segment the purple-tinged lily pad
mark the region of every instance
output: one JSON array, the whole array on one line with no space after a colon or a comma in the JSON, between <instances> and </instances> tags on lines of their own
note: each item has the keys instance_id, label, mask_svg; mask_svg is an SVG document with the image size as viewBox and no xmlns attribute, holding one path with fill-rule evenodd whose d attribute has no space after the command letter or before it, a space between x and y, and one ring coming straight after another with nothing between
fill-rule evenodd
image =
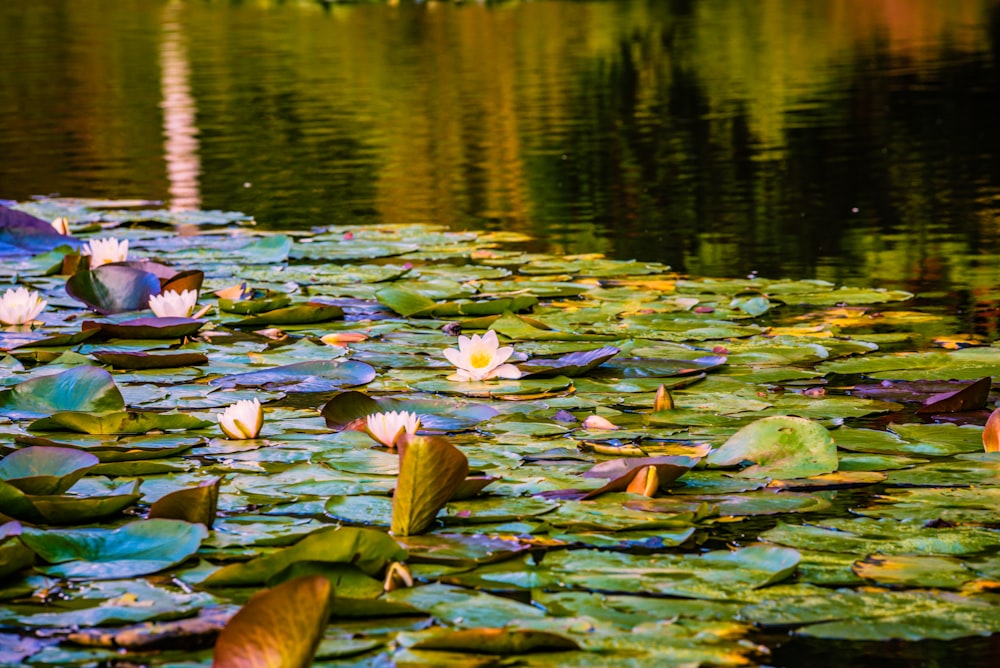
<instances>
[{"instance_id":1,"label":"purple-tinged lily pad","mask_svg":"<svg viewBox=\"0 0 1000 668\"><path fill-rule=\"evenodd\" d=\"M139 352L122 352L96 351L91 354L101 362L117 369L141 370L173 368L203 365L208 364L208 358L206 354L185 352L179 353L154 354Z\"/></svg>"},{"instance_id":2,"label":"purple-tinged lily pad","mask_svg":"<svg viewBox=\"0 0 1000 668\"><path fill-rule=\"evenodd\" d=\"M560 375L572 378L583 375L608 361L620 352L619 348L607 346L591 350L573 352L554 359L540 358L532 359L517 365L522 372L522 378L534 378Z\"/></svg>"},{"instance_id":3,"label":"purple-tinged lily pad","mask_svg":"<svg viewBox=\"0 0 1000 668\"><path fill-rule=\"evenodd\" d=\"M336 395L322 407L321 413L328 427L337 431L363 426L363 419L368 415L380 412L403 411L416 413L420 419L422 430L450 432L466 430L497 415L498 411L488 405L462 402L445 399L402 399L390 397L373 398L359 391L348 391Z\"/></svg>"},{"instance_id":4,"label":"purple-tinged lily pad","mask_svg":"<svg viewBox=\"0 0 1000 668\"><path fill-rule=\"evenodd\" d=\"M0 205L0 256L11 255L25 255L50 251L62 245L77 247L83 243L74 237L60 234L46 221L17 210Z\"/></svg>"},{"instance_id":5,"label":"purple-tinged lily pad","mask_svg":"<svg viewBox=\"0 0 1000 668\"><path fill-rule=\"evenodd\" d=\"M84 331L97 329L104 338L149 340L154 339L177 339L193 335L204 325L204 321L185 317L151 317L135 319L117 323L110 323L91 321L84 321L81 326Z\"/></svg>"},{"instance_id":6,"label":"purple-tinged lily pad","mask_svg":"<svg viewBox=\"0 0 1000 668\"><path fill-rule=\"evenodd\" d=\"M291 393L309 393L330 392L346 387L364 385L374 380L376 373L373 367L365 363L348 360L324 360L296 363L263 370L226 376L212 380L211 384L225 388L246 387L258 387L270 390L280 390Z\"/></svg>"},{"instance_id":7,"label":"purple-tinged lily pad","mask_svg":"<svg viewBox=\"0 0 1000 668\"><path fill-rule=\"evenodd\" d=\"M159 279L155 274L125 265L117 264L108 264L90 270L76 273L67 280L66 291L72 297L98 312L105 315L147 309L150 296L159 294L161 289Z\"/></svg>"},{"instance_id":8,"label":"purple-tinged lily pad","mask_svg":"<svg viewBox=\"0 0 1000 668\"><path fill-rule=\"evenodd\" d=\"M985 408L992 386L992 378L985 377L970 384L953 391L933 395L925 400L922 406L916 410L916 414L923 415L927 414L950 413L981 410Z\"/></svg>"},{"instance_id":9,"label":"purple-tinged lily pad","mask_svg":"<svg viewBox=\"0 0 1000 668\"><path fill-rule=\"evenodd\" d=\"M687 375L700 373L716 368L725 364L727 360L726 356L714 355L709 355L690 360L683 360L659 358L619 358L606 362L594 373L595 377L642 378L655 378Z\"/></svg>"}]
</instances>

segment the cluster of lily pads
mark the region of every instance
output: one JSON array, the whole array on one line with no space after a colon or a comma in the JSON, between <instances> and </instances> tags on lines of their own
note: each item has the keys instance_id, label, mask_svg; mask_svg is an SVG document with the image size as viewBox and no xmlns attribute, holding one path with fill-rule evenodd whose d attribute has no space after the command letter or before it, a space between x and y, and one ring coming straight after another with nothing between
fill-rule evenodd
<instances>
[{"instance_id":1,"label":"cluster of lily pads","mask_svg":"<svg viewBox=\"0 0 1000 668\"><path fill-rule=\"evenodd\" d=\"M43 199L0 209L0 508L0 662L42 666L93 665L125 659L159 666L240 665L271 655L286 665L500 665L515 658L526 665L748 665L767 661L772 629L828 640L951 640L1000 632L997 580L1000 575L1000 418L989 418L1000 347L956 335L948 314L912 309L908 292L835 286L822 281L690 279L657 264L527 253L521 234L454 232L428 225L340 226L286 233L260 232L242 213L161 211L144 202Z\"/></svg>"}]
</instances>

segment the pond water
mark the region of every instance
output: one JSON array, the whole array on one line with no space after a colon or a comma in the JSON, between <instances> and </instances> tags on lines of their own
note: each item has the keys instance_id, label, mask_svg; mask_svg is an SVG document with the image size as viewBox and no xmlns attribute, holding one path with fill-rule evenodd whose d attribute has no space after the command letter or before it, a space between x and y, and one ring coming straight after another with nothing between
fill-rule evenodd
<instances>
[{"instance_id":1,"label":"pond water","mask_svg":"<svg viewBox=\"0 0 1000 668\"><path fill-rule=\"evenodd\" d=\"M636 0L569 2L331 4L306 0L25 0L0 2L0 199L23 200L36 195L158 199L175 209L243 210L267 230L307 230L335 224L439 223L450 228L523 232L535 237L525 249L556 254L602 253L614 258L662 262L696 276L809 278L916 292L923 310L949 312L949 318L929 326L910 312L875 332L891 351L896 330L977 334L982 342L1000 338L1000 84L996 64L1000 46L1000 0ZM779 629L766 638L775 665L833 664L832 652L844 666L992 665L997 641L852 644L794 639ZM734 525L732 539L747 540L774 523ZM835 510L842 516L862 502L844 494ZM722 532L707 547L726 548L730 535ZM184 257L170 241L157 248Z\"/></svg>"},{"instance_id":2,"label":"pond water","mask_svg":"<svg viewBox=\"0 0 1000 668\"><path fill-rule=\"evenodd\" d=\"M538 236L537 250L662 261L693 275L807 277L914 290L979 314L967 327L992 330L1000 273L1000 107L996 63L1000 40L1000 3L993 0L707 0L587 2L338 4L298 1L35 0L0 4L0 198L17 199L56 192L69 196L160 198L175 206L244 210L268 228L287 229L346 222L440 222L452 228L524 230Z\"/></svg>"}]
</instances>

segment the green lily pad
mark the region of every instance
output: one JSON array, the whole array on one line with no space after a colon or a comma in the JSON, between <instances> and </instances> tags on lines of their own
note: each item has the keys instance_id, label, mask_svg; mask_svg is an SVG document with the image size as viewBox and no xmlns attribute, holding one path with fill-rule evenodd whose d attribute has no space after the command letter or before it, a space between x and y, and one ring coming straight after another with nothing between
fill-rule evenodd
<instances>
[{"instance_id":1,"label":"green lily pad","mask_svg":"<svg viewBox=\"0 0 1000 668\"><path fill-rule=\"evenodd\" d=\"M344 318L344 311L338 306L314 302L309 302L304 304L291 306L262 312L227 324L233 327L251 327L273 325L298 325L322 323Z\"/></svg>"},{"instance_id":2,"label":"green lily pad","mask_svg":"<svg viewBox=\"0 0 1000 668\"><path fill-rule=\"evenodd\" d=\"M756 465L741 470L737 475L754 478L770 477L779 478L803 478L831 472L837 469L838 462L835 445L829 431L821 425L806 419L794 417L768 417L756 421L742 428L719 448L708 455L706 462L712 466L733 466L748 461Z\"/></svg>"},{"instance_id":3,"label":"green lily pad","mask_svg":"<svg viewBox=\"0 0 1000 668\"><path fill-rule=\"evenodd\" d=\"M76 449L36 446L15 451L0 459L0 478L26 494L35 495L63 494L100 461L96 456Z\"/></svg>"},{"instance_id":4,"label":"green lily pad","mask_svg":"<svg viewBox=\"0 0 1000 668\"><path fill-rule=\"evenodd\" d=\"M152 519L131 522L116 529L91 528L87 529L43 530L24 528L21 538L39 557L51 565L37 567L45 574L57 577L92 580L128 578L155 573L180 563L196 553L201 542L208 534L204 526L176 520Z\"/></svg>"},{"instance_id":5,"label":"green lily pad","mask_svg":"<svg viewBox=\"0 0 1000 668\"><path fill-rule=\"evenodd\" d=\"M212 422L181 413L164 413L125 411L99 414L71 411L53 413L50 417L34 421L27 428L31 431L68 431L86 434L144 434L154 431L179 431L203 428L213 426Z\"/></svg>"},{"instance_id":6,"label":"green lily pad","mask_svg":"<svg viewBox=\"0 0 1000 668\"><path fill-rule=\"evenodd\" d=\"M248 387L259 387L270 390L278 390L295 393L328 392L347 387L367 384L375 378L376 373L373 367L365 363L347 360L297 362L296 363L264 370L226 376L212 380L211 385L225 388Z\"/></svg>"},{"instance_id":7,"label":"green lily pad","mask_svg":"<svg viewBox=\"0 0 1000 668\"><path fill-rule=\"evenodd\" d=\"M0 391L0 408L9 415L30 416L46 415L59 411L105 412L124 409L124 399L109 373L104 369L83 366L21 382L12 388Z\"/></svg>"},{"instance_id":8,"label":"green lily pad","mask_svg":"<svg viewBox=\"0 0 1000 668\"><path fill-rule=\"evenodd\" d=\"M228 565L211 574L202 584L207 587L261 585L293 563L308 561L353 564L369 575L378 575L389 562L405 560L407 553L387 535L378 531L360 528L342 527L315 531L292 546L245 563Z\"/></svg>"}]
</instances>

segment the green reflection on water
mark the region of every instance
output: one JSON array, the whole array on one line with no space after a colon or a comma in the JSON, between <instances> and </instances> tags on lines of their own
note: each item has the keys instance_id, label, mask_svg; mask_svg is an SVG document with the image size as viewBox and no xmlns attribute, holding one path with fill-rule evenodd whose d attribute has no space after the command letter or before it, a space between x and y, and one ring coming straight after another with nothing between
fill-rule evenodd
<instances>
[{"instance_id":1,"label":"green reflection on water","mask_svg":"<svg viewBox=\"0 0 1000 668\"><path fill-rule=\"evenodd\" d=\"M971 310L991 304L998 279L1000 184L994 58L1000 4L990 0L822 0L718 0L464 4L332 5L314 2L39 0L0 6L0 43L11 45L0 57L1 197L19 198L56 191L69 195L162 197L176 204L248 211L267 227L290 228L345 222L443 222L455 228L508 229L533 233L537 249L659 260L695 274L807 276L928 291L964 290L958 298Z\"/></svg>"}]
</instances>

